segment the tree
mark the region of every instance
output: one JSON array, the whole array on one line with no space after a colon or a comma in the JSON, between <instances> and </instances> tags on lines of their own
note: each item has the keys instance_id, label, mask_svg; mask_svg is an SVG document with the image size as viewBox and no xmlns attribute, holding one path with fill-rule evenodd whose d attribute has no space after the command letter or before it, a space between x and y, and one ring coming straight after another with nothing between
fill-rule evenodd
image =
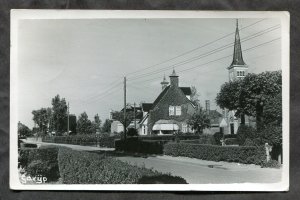
<instances>
[{"instance_id":1,"label":"tree","mask_svg":"<svg viewBox=\"0 0 300 200\"><path fill-rule=\"evenodd\" d=\"M77 133L80 134L90 134L95 133L95 131L92 125L92 123L88 118L88 114L87 116L86 112L82 112L78 118L77 125Z\"/></svg>"},{"instance_id":2,"label":"tree","mask_svg":"<svg viewBox=\"0 0 300 200\"><path fill-rule=\"evenodd\" d=\"M260 74L248 74L244 79L240 80L233 81L222 85L220 93L218 93L216 100L217 104L222 108L226 108L230 110L236 110L236 116L247 114L245 115L256 117L257 129L259 130L263 128L266 123L269 123L269 116L264 116L267 108L272 105L272 101L278 101L280 101L281 97L282 83L281 71L275 71L271 72L264 72ZM280 120L281 116L272 116ZM282 115L279 111L277 114ZM280 109L278 105L277 109ZM268 112L270 114L273 112ZM278 102L279 105L281 104Z\"/></svg>"},{"instance_id":3,"label":"tree","mask_svg":"<svg viewBox=\"0 0 300 200\"><path fill-rule=\"evenodd\" d=\"M122 111L119 112L117 111L113 113L113 119L120 121L123 125L124 126L125 124L125 127L129 127L128 126L134 119L134 112L132 111L127 111L126 114L126 118L124 122L124 112Z\"/></svg>"},{"instance_id":4,"label":"tree","mask_svg":"<svg viewBox=\"0 0 300 200\"><path fill-rule=\"evenodd\" d=\"M97 113L94 117L94 121L93 124L95 128L96 132L100 132L101 126L101 120L98 114Z\"/></svg>"},{"instance_id":5,"label":"tree","mask_svg":"<svg viewBox=\"0 0 300 200\"><path fill-rule=\"evenodd\" d=\"M209 117L205 111L201 108L198 108L194 114L187 122L187 123L194 131L195 129L197 133L201 134L203 131L203 129L211 127L210 126L210 121Z\"/></svg>"},{"instance_id":6,"label":"tree","mask_svg":"<svg viewBox=\"0 0 300 200\"><path fill-rule=\"evenodd\" d=\"M195 86L192 86L191 88L191 92L190 99L193 104L198 107L200 107L200 103L199 96L201 95L199 95Z\"/></svg>"},{"instance_id":7,"label":"tree","mask_svg":"<svg viewBox=\"0 0 300 200\"><path fill-rule=\"evenodd\" d=\"M103 132L106 133L104 132L110 133L111 131L111 120L107 119L104 121L104 123L102 127L102 132Z\"/></svg>"},{"instance_id":8,"label":"tree","mask_svg":"<svg viewBox=\"0 0 300 200\"><path fill-rule=\"evenodd\" d=\"M25 125L20 122L18 122L18 136L21 137L27 137L31 135L31 130Z\"/></svg>"},{"instance_id":9,"label":"tree","mask_svg":"<svg viewBox=\"0 0 300 200\"><path fill-rule=\"evenodd\" d=\"M32 112L33 116L33 120L38 126L38 132L43 135L46 134L47 130L48 130L51 118L52 113L51 108L42 108L38 110L33 110Z\"/></svg>"},{"instance_id":10,"label":"tree","mask_svg":"<svg viewBox=\"0 0 300 200\"><path fill-rule=\"evenodd\" d=\"M62 133L67 131L67 104L65 99L63 97L61 100L59 95L56 95L52 100L52 108L53 112L51 124L50 130L54 130L59 133Z\"/></svg>"}]
</instances>

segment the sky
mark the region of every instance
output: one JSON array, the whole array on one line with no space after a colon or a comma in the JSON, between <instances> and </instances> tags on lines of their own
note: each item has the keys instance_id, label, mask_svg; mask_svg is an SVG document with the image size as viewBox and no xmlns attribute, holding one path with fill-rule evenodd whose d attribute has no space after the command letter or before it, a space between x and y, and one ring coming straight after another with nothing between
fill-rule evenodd
<instances>
[{"instance_id":1,"label":"sky","mask_svg":"<svg viewBox=\"0 0 300 200\"><path fill-rule=\"evenodd\" d=\"M18 120L29 127L33 127L32 111L44 107L51 107L51 99L58 94L70 103L70 113L77 116L85 110L91 120L97 112L102 120L108 119L110 110L120 110L123 105L123 80L125 75L127 79L127 103L153 102L161 91L160 83L165 75L168 81L173 68L179 76L179 85L183 87L195 86L199 94L200 103L204 106L205 100L210 100L212 109L217 109L215 98L222 84L228 81L228 72L227 68L232 62L234 35L236 24L236 19L28 19L19 21L18 34ZM244 61L249 67L249 73L260 73L264 71L281 70L281 43L280 39L281 33L280 21L276 19L239 19L240 34Z\"/></svg>"}]
</instances>

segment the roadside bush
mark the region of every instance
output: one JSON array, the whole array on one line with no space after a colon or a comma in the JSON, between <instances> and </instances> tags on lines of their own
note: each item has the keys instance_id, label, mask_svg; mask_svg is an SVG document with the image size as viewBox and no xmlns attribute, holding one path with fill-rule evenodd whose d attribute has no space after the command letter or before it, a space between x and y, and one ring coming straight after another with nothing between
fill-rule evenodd
<instances>
[{"instance_id":1,"label":"roadside bush","mask_svg":"<svg viewBox=\"0 0 300 200\"><path fill-rule=\"evenodd\" d=\"M133 128L129 128L127 134L127 136L138 136L138 131L137 130Z\"/></svg>"},{"instance_id":2,"label":"roadside bush","mask_svg":"<svg viewBox=\"0 0 300 200\"><path fill-rule=\"evenodd\" d=\"M187 184L186 180L181 177L168 175L166 174L162 174L164 175L149 176L145 176L139 179L137 183L138 184Z\"/></svg>"},{"instance_id":3,"label":"roadside bush","mask_svg":"<svg viewBox=\"0 0 300 200\"><path fill-rule=\"evenodd\" d=\"M42 176L46 177L48 181L55 181L59 178L58 163L57 161L58 149L57 147L51 147L53 146L49 147L46 147L34 149L26 148L28 149L21 149L19 153L19 167L21 167L25 169L26 174L31 176L32 177Z\"/></svg>"},{"instance_id":4,"label":"roadside bush","mask_svg":"<svg viewBox=\"0 0 300 200\"><path fill-rule=\"evenodd\" d=\"M234 146L226 146L208 145L198 144L178 143L180 144L174 143L168 143L164 145L164 154L172 156L181 156L206 160L216 161L220 161L235 162L249 164L255 164L259 165L266 159L264 147L256 147Z\"/></svg>"},{"instance_id":5,"label":"roadside bush","mask_svg":"<svg viewBox=\"0 0 300 200\"><path fill-rule=\"evenodd\" d=\"M54 143L70 144L79 145L83 145L96 146L113 148L114 146L114 140L117 138L113 136L109 136L109 134L107 133L100 133L102 134L84 135L62 136L53 136L51 137L47 136L42 139L43 142Z\"/></svg>"},{"instance_id":6,"label":"roadside bush","mask_svg":"<svg viewBox=\"0 0 300 200\"><path fill-rule=\"evenodd\" d=\"M223 138L223 134L220 132L215 132L217 133L213 133L215 134L213 135L215 140L215 144L217 145L221 145L221 141L219 141Z\"/></svg>"},{"instance_id":7,"label":"roadside bush","mask_svg":"<svg viewBox=\"0 0 300 200\"><path fill-rule=\"evenodd\" d=\"M37 144L27 143L21 143L21 148L37 148Z\"/></svg>"},{"instance_id":8,"label":"roadside bush","mask_svg":"<svg viewBox=\"0 0 300 200\"><path fill-rule=\"evenodd\" d=\"M144 176L148 177L155 176L161 176L162 174L156 171L137 166L133 166L129 164L115 159L110 157L106 158L102 155L81 151L76 151L66 148L60 148L58 155L58 159L60 175L64 184L134 184L139 182Z\"/></svg>"},{"instance_id":9,"label":"roadside bush","mask_svg":"<svg viewBox=\"0 0 300 200\"><path fill-rule=\"evenodd\" d=\"M240 125L237 131L237 140L239 145L244 145L246 138L248 138L252 140L258 137L258 136L255 129L252 127L244 125Z\"/></svg>"},{"instance_id":10,"label":"roadside bush","mask_svg":"<svg viewBox=\"0 0 300 200\"><path fill-rule=\"evenodd\" d=\"M224 134L224 139L233 138L237 138L237 135L235 134Z\"/></svg>"},{"instance_id":11,"label":"roadside bush","mask_svg":"<svg viewBox=\"0 0 300 200\"><path fill-rule=\"evenodd\" d=\"M226 146L227 145L239 145L237 139L235 138L228 138L224 140Z\"/></svg>"},{"instance_id":12,"label":"roadside bush","mask_svg":"<svg viewBox=\"0 0 300 200\"><path fill-rule=\"evenodd\" d=\"M282 141L282 127L280 126L268 126L259 132L259 138L260 142L262 145L266 143L273 146L276 145L281 145Z\"/></svg>"},{"instance_id":13,"label":"roadside bush","mask_svg":"<svg viewBox=\"0 0 300 200\"><path fill-rule=\"evenodd\" d=\"M215 139L213 135L203 134L204 135L200 135L199 143L202 144L208 144L215 145L216 143Z\"/></svg>"},{"instance_id":14,"label":"roadside bush","mask_svg":"<svg viewBox=\"0 0 300 200\"><path fill-rule=\"evenodd\" d=\"M281 165L278 161L274 160L270 160L269 162L266 161L262 162L261 167L264 168L275 168L279 169L281 166Z\"/></svg>"},{"instance_id":15,"label":"roadside bush","mask_svg":"<svg viewBox=\"0 0 300 200\"><path fill-rule=\"evenodd\" d=\"M140 136L138 137L142 140L156 140L167 141L165 140L171 141L175 141L175 137L176 137L175 135L149 135L145 136ZM183 140L188 140L199 139L199 135L177 135L177 138L178 137L180 141Z\"/></svg>"},{"instance_id":16,"label":"roadside bush","mask_svg":"<svg viewBox=\"0 0 300 200\"><path fill-rule=\"evenodd\" d=\"M251 139L250 138L246 138L246 139L243 146L256 146L255 142Z\"/></svg>"},{"instance_id":17,"label":"roadside bush","mask_svg":"<svg viewBox=\"0 0 300 200\"><path fill-rule=\"evenodd\" d=\"M200 143L199 139L195 139L197 140L186 140L180 141L183 143L196 144L200 144Z\"/></svg>"},{"instance_id":18,"label":"roadside bush","mask_svg":"<svg viewBox=\"0 0 300 200\"><path fill-rule=\"evenodd\" d=\"M136 153L155 154L162 154L163 152L163 145L169 141L163 140L159 141L147 140L142 140L137 137L132 137L134 138L128 138L125 140L116 140L115 143L115 149L118 151L122 151Z\"/></svg>"}]
</instances>

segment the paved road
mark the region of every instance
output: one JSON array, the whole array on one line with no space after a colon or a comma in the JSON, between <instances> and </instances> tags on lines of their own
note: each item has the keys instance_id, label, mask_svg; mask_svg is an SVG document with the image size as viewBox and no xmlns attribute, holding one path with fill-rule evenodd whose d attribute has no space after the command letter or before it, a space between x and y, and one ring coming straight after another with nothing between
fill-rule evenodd
<instances>
[{"instance_id":1,"label":"paved road","mask_svg":"<svg viewBox=\"0 0 300 200\"><path fill-rule=\"evenodd\" d=\"M34 140L27 140L23 139L22 141L26 143L29 143L41 145L52 145L68 147L76 150L87 151L113 151L116 149L114 148L97 147L95 146L86 146L76 145L66 144L50 143L43 142Z\"/></svg>"},{"instance_id":2,"label":"paved road","mask_svg":"<svg viewBox=\"0 0 300 200\"><path fill-rule=\"evenodd\" d=\"M188 183L193 184L200 184L213 183L217 184L228 183L272 183L279 182L281 178L281 169L260 168L259 166L253 165L241 165L236 163L218 162L207 161L196 159L180 157L160 156L150 157L146 158L138 157L131 157L118 157L118 159L127 162L134 165L143 166L147 168L151 168L158 171L166 173L170 173L185 178Z\"/></svg>"}]
</instances>

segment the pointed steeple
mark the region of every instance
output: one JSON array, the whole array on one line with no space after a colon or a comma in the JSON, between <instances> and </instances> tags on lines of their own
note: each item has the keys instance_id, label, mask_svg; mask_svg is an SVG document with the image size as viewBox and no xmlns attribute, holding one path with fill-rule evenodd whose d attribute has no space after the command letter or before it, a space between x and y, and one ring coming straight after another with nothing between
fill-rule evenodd
<instances>
[{"instance_id":1,"label":"pointed steeple","mask_svg":"<svg viewBox=\"0 0 300 200\"><path fill-rule=\"evenodd\" d=\"M163 90L167 87L169 83L166 79L165 75L164 74L163 81L161 83L162 87L162 91Z\"/></svg>"},{"instance_id":2,"label":"pointed steeple","mask_svg":"<svg viewBox=\"0 0 300 200\"><path fill-rule=\"evenodd\" d=\"M239 31L238 22L238 18L236 21L236 27L235 38L234 47L233 60L231 64L228 68L229 69L230 69L236 66L244 66L246 65L244 61L243 60L241 44L240 40Z\"/></svg>"}]
</instances>

